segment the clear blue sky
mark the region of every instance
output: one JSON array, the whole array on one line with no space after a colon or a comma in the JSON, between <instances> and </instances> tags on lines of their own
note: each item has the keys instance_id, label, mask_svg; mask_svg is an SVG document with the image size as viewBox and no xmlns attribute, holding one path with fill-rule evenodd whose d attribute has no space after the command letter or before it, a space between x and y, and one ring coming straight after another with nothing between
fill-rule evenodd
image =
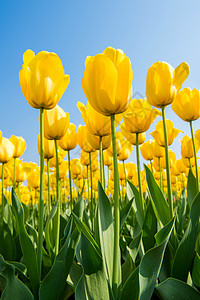
<instances>
[{"instance_id":1,"label":"clear blue sky","mask_svg":"<svg viewBox=\"0 0 200 300\"><path fill-rule=\"evenodd\" d=\"M24 1L0 0L0 7L0 79L1 93L0 129L5 137L9 137L13 134L19 136L23 136L27 144L27 149L23 156L24 161L34 161L39 163L39 158L37 150L37 135L39 131L38 117L39 111L29 106L21 91L18 74L22 64L23 52L29 48L36 53L45 50L57 53L63 62L65 73L70 74L71 79L68 87L59 104L65 111L69 112L71 121L77 125L83 123L80 112L76 107L77 101L87 102L86 98L82 90L81 83L84 70L84 61L87 55L94 55L101 52L108 46L122 49L131 60L134 74L133 83L133 91L145 95L146 74L149 67L158 60L168 61L174 68L183 61L187 61L190 66L191 73L184 86L200 89L200 1L182 1L178 0L162 1L123 1L113 0L89 1L85 0L75 1L64 0ZM189 125L175 116L169 106L166 111L167 117L174 121L176 127L183 130L185 134L189 134ZM183 133L179 135L172 148L180 159L180 144L178 138L182 139ZM194 130L200 129L200 120L194 122ZM156 124L152 124L148 133L154 130ZM135 162L135 150L131 157ZM147 133L147 139L152 138Z\"/></svg>"}]
</instances>

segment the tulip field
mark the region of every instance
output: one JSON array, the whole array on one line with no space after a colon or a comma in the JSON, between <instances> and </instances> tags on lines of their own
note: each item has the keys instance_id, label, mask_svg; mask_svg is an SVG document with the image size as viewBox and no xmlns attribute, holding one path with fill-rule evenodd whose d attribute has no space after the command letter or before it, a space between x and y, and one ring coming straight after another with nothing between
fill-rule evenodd
<instances>
[{"instance_id":1,"label":"tulip field","mask_svg":"<svg viewBox=\"0 0 200 300\"><path fill-rule=\"evenodd\" d=\"M65 74L62 62L56 53L43 51L36 54L31 50L27 50L23 55L23 64L18 76L23 96L33 108L38 109L40 130L37 143L40 166L33 162L25 162L21 158L27 146L24 138L12 135L8 140L0 131L0 258L0 300L65 300L69 299L86 300L144 300L157 299L195 300L200 299L200 187L199 182L200 170L198 166L197 155L200 148L200 129L194 132L193 121L200 119L200 93L197 89L181 88L191 71L185 61L174 69L169 63L159 61L149 67L146 78L146 99L134 99L132 90L133 72L130 60L122 50L108 47L101 54L86 57L84 73L82 79L82 88L88 101L86 105L78 101L77 105L85 125L77 128L75 124L70 123L70 116L57 104L70 83L70 76ZM181 132L166 114L165 109L168 105L188 126L190 136L184 135L181 142L181 159L176 159L176 155L169 147ZM146 141L146 131L150 128L152 123L156 124L150 140ZM71 159L74 149L79 146L81 150L78 156ZM136 156L136 164L130 161L130 156L134 148ZM141 157L146 163L142 167ZM157 121L159 115L162 119Z\"/></svg>"}]
</instances>

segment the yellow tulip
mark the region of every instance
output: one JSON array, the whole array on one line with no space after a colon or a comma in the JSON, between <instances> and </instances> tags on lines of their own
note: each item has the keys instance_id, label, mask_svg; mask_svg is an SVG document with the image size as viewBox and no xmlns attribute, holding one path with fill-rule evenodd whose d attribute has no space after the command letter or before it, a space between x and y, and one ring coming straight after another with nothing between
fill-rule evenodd
<instances>
[{"instance_id":1,"label":"yellow tulip","mask_svg":"<svg viewBox=\"0 0 200 300\"><path fill-rule=\"evenodd\" d=\"M30 174L27 179L28 188L29 187L33 187L31 188L38 189L40 186L40 169L37 167L36 167L32 169Z\"/></svg>"},{"instance_id":2,"label":"yellow tulip","mask_svg":"<svg viewBox=\"0 0 200 300\"><path fill-rule=\"evenodd\" d=\"M136 164L132 163L126 163L125 166L127 174L127 178L128 180L132 180L133 177L137 177L137 169Z\"/></svg>"},{"instance_id":3,"label":"yellow tulip","mask_svg":"<svg viewBox=\"0 0 200 300\"><path fill-rule=\"evenodd\" d=\"M10 138L10 140L13 144L15 147L14 155L13 156L14 158L18 158L21 157L24 152L26 148L26 144L25 140L21 137L19 137L12 135Z\"/></svg>"},{"instance_id":4,"label":"yellow tulip","mask_svg":"<svg viewBox=\"0 0 200 300\"><path fill-rule=\"evenodd\" d=\"M111 156L110 156L107 151L106 149L103 153L104 165L110 167L108 166L112 165L112 160L113 160Z\"/></svg>"},{"instance_id":5,"label":"yellow tulip","mask_svg":"<svg viewBox=\"0 0 200 300\"><path fill-rule=\"evenodd\" d=\"M88 130L87 130L86 126L83 126L79 125L77 133L77 138L78 144L82 150L89 153L90 152L96 151L95 150L91 145L88 140L87 135Z\"/></svg>"},{"instance_id":6,"label":"yellow tulip","mask_svg":"<svg viewBox=\"0 0 200 300\"><path fill-rule=\"evenodd\" d=\"M73 159L70 161L71 165L71 170L72 178L75 178L82 173L83 168L82 164L81 164L79 159Z\"/></svg>"},{"instance_id":7,"label":"yellow tulip","mask_svg":"<svg viewBox=\"0 0 200 300\"><path fill-rule=\"evenodd\" d=\"M133 150L133 147L131 143L127 140L125 140L122 145L121 151L120 152L118 156L118 160L120 161L124 161L128 159L131 154Z\"/></svg>"},{"instance_id":8,"label":"yellow tulip","mask_svg":"<svg viewBox=\"0 0 200 300\"><path fill-rule=\"evenodd\" d=\"M121 131L123 135L132 145L136 145L136 133L130 133L127 129L124 123L123 122L120 126ZM145 132L141 133L139 133L138 136L139 139L138 140L140 146L143 142L144 143L146 136Z\"/></svg>"},{"instance_id":9,"label":"yellow tulip","mask_svg":"<svg viewBox=\"0 0 200 300\"><path fill-rule=\"evenodd\" d=\"M63 161L59 166L59 177L60 179L64 179L67 175L68 169L68 162L67 161Z\"/></svg>"},{"instance_id":10,"label":"yellow tulip","mask_svg":"<svg viewBox=\"0 0 200 300\"><path fill-rule=\"evenodd\" d=\"M89 157L89 153L82 150L81 151L80 161L83 166L88 166L90 163ZM98 151L93 151L95 152L91 152L91 162L93 162L98 156Z\"/></svg>"},{"instance_id":11,"label":"yellow tulip","mask_svg":"<svg viewBox=\"0 0 200 300\"><path fill-rule=\"evenodd\" d=\"M2 132L0 130L0 145L2 141Z\"/></svg>"},{"instance_id":12,"label":"yellow tulip","mask_svg":"<svg viewBox=\"0 0 200 300\"><path fill-rule=\"evenodd\" d=\"M92 134L88 131L87 132L87 139L91 146L96 150L100 150L100 137L96 135ZM102 136L102 149L104 150L108 148L110 146L111 142L111 135L106 135L108 136Z\"/></svg>"},{"instance_id":13,"label":"yellow tulip","mask_svg":"<svg viewBox=\"0 0 200 300\"><path fill-rule=\"evenodd\" d=\"M70 75L65 75L62 63L60 59L57 54L45 51L40 51L35 57L35 53L31 50L28 49L23 56L23 63L22 68L19 73L19 78L22 91L26 99L30 105L34 108L41 108L50 109L54 108L62 96L66 89L69 83L70 79Z\"/></svg>"},{"instance_id":14,"label":"yellow tulip","mask_svg":"<svg viewBox=\"0 0 200 300\"><path fill-rule=\"evenodd\" d=\"M125 141L124 137L120 131L116 132L116 144L117 156L119 156L122 150L123 145ZM113 151L112 142L109 147L107 149L108 154L111 156L113 156Z\"/></svg>"},{"instance_id":15,"label":"yellow tulip","mask_svg":"<svg viewBox=\"0 0 200 300\"><path fill-rule=\"evenodd\" d=\"M155 131L154 130L151 134L155 140L158 145L164 147L165 147L165 141L164 136L163 123L164 122L160 121L156 124ZM174 128L174 125L172 121L170 120L166 120L167 131L168 139L168 145L171 145L178 134L178 133L182 132L182 133L184 132L178 129Z\"/></svg>"},{"instance_id":16,"label":"yellow tulip","mask_svg":"<svg viewBox=\"0 0 200 300\"><path fill-rule=\"evenodd\" d=\"M173 102L171 106L174 112L183 120L188 122L196 120L200 117L200 93L199 91L195 89L191 90L190 88L184 88L183 90L178 93Z\"/></svg>"},{"instance_id":17,"label":"yellow tulip","mask_svg":"<svg viewBox=\"0 0 200 300\"><path fill-rule=\"evenodd\" d=\"M177 91L179 91L183 83L187 78L190 72L188 64L185 62L182 63L175 69L169 64L165 62L156 62L148 69L146 81L146 96L149 103L155 107L160 108L168 105L173 102L174 98L176 95Z\"/></svg>"},{"instance_id":18,"label":"yellow tulip","mask_svg":"<svg viewBox=\"0 0 200 300\"><path fill-rule=\"evenodd\" d=\"M12 142L8 139L3 137L2 140L1 144L0 145L0 163L6 163L13 158L14 153L15 151L15 147Z\"/></svg>"},{"instance_id":19,"label":"yellow tulip","mask_svg":"<svg viewBox=\"0 0 200 300\"><path fill-rule=\"evenodd\" d=\"M125 55L123 51L119 49L115 50L113 47L108 47L102 53L95 56L86 58L84 75L82 81L82 87L85 94L92 107L97 111L102 114L108 116L121 113L125 111L130 100L132 95L132 84L133 74L129 58Z\"/></svg>"},{"instance_id":20,"label":"yellow tulip","mask_svg":"<svg viewBox=\"0 0 200 300\"><path fill-rule=\"evenodd\" d=\"M30 167L28 163L23 163L21 160L17 159L16 162L16 182L22 182L26 180L30 174L31 170L31 165ZM14 164L9 164L9 168L12 180L13 182L14 180Z\"/></svg>"},{"instance_id":21,"label":"yellow tulip","mask_svg":"<svg viewBox=\"0 0 200 300\"><path fill-rule=\"evenodd\" d=\"M194 153L193 146L192 138L191 138L187 135L185 135L182 140L181 143L181 154L183 158L190 158L194 157ZM199 149L199 144L195 143L196 145L197 153Z\"/></svg>"},{"instance_id":22,"label":"yellow tulip","mask_svg":"<svg viewBox=\"0 0 200 300\"><path fill-rule=\"evenodd\" d=\"M44 139L44 158L46 159L50 159L54 157L55 149L54 145L54 141L53 140L49 140L45 138ZM38 144L37 142L38 152L40 156L40 133L38 136Z\"/></svg>"},{"instance_id":23,"label":"yellow tulip","mask_svg":"<svg viewBox=\"0 0 200 300\"><path fill-rule=\"evenodd\" d=\"M101 136L106 136L111 134L111 124L110 117L106 116L103 115L99 113L91 106L90 102L87 102L87 106L80 102L78 102L77 105L78 109L81 111L83 120L84 121L89 132L94 135ZM115 121L115 128L119 124L122 118L122 114L120 114L116 116Z\"/></svg>"},{"instance_id":24,"label":"yellow tulip","mask_svg":"<svg viewBox=\"0 0 200 300\"><path fill-rule=\"evenodd\" d=\"M185 164L184 164L182 159L178 159L177 161L176 159L176 167L179 173L184 173L186 171L186 167Z\"/></svg>"},{"instance_id":25,"label":"yellow tulip","mask_svg":"<svg viewBox=\"0 0 200 300\"><path fill-rule=\"evenodd\" d=\"M69 114L64 112L64 111L60 106L56 105L53 109L44 111L44 135L46 139L53 140L60 140L65 134L69 125Z\"/></svg>"},{"instance_id":26,"label":"yellow tulip","mask_svg":"<svg viewBox=\"0 0 200 300\"><path fill-rule=\"evenodd\" d=\"M154 108L152 110L152 106L147 102L146 98L142 99L132 99L132 100L129 105L127 110L123 115L123 119L126 127L129 132L134 133L139 133L146 132L157 116L161 116L161 112Z\"/></svg>"},{"instance_id":27,"label":"yellow tulip","mask_svg":"<svg viewBox=\"0 0 200 300\"><path fill-rule=\"evenodd\" d=\"M162 146L158 145L156 141L154 141L154 154L153 152L154 157L164 157L165 155L165 150Z\"/></svg>"},{"instance_id":28,"label":"yellow tulip","mask_svg":"<svg viewBox=\"0 0 200 300\"><path fill-rule=\"evenodd\" d=\"M69 125L65 134L61 140L59 140L58 144L63 150L68 151L72 150L76 147L77 143L77 136L76 129L76 125L72 123L69 123Z\"/></svg>"},{"instance_id":29,"label":"yellow tulip","mask_svg":"<svg viewBox=\"0 0 200 300\"><path fill-rule=\"evenodd\" d=\"M154 141L152 140L148 140L148 141L144 143L140 146L140 150L142 155L145 160L149 160L151 161L153 159L154 155Z\"/></svg>"}]
</instances>

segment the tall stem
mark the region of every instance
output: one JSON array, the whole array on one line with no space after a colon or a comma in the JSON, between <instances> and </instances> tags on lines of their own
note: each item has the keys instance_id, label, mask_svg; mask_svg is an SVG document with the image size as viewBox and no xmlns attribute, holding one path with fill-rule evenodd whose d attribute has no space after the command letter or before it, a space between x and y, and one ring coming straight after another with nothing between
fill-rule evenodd
<instances>
[{"instance_id":1,"label":"tall stem","mask_svg":"<svg viewBox=\"0 0 200 300\"><path fill-rule=\"evenodd\" d=\"M44 108L40 108L40 190L39 209L39 215L38 234L38 249L37 253L38 265L39 278L41 277L42 257L43 234L43 221L44 201Z\"/></svg>"},{"instance_id":2,"label":"tall stem","mask_svg":"<svg viewBox=\"0 0 200 300\"><path fill-rule=\"evenodd\" d=\"M49 168L49 158L47 158L47 172L48 186L48 203L47 201L48 213L50 214L51 201L50 192L50 183Z\"/></svg>"},{"instance_id":3,"label":"tall stem","mask_svg":"<svg viewBox=\"0 0 200 300\"><path fill-rule=\"evenodd\" d=\"M89 152L89 156L90 168L90 174L91 190L91 215L92 225L92 229L94 229L94 206L93 191L93 184L92 171L92 167L91 156L91 152Z\"/></svg>"},{"instance_id":4,"label":"tall stem","mask_svg":"<svg viewBox=\"0 0 200 300\"><path fill-rule=\"evenodd\" d=\"M14 158L14 174L13 187L15 191L16 185L16 158Z\"/></svg>"},{"instance_id":5,"label":"tall stem","mask_svg":"<svg viewBox=\"0 0 200 300\"><path fill-rule=\"evenodd\" d=\"M195 161L196 173L197 185L197 189L198 193L200 190L199 185L199 181L198 166L197 160L196 149L194 136L193 127L192 121L190 121L190 126L192 138L193 145L194 155Z\"/></svg>"},{"instance_id":6,"label":"tall stem","mask_svg":"<svg viewBox=\"0 0 200 300\"><path fill-rule=\"evenodd\" d=\"M138 178L139 190L140 200L140 204L141 212L144 219L144 203L142 189L141 172L140 166L140 162L139 147L139 133L136 133L136 148L137 164L137 168Z\"/></svg>"},{"instance_id":7,"label":"tall stem","mask_svg":"<svg viewBox=\"0 0 200 300\"><path fill-rule=\"evenodd\" d=\"M168 143L168 139L166 123L165 112L165 108L163 105L162 109L163 127L164 131L165 145L165 149L166 167L167 178L168 196L168 201L170 209L170 213L172 219L173 216L173 209L172 192L171 180L170 169L169 160Z\"/></svg>"},{"instance_id":8,"label":"tall stem","mask_svg":"<svg viewBox=\"0 0 200 300\"><path fill-rule=\"evenodd\" d=\"M68 163L69 175L69 179L70 193L70 198L71 212L73 209L73 202L72 193L72 189L71 174L71 169L70 156L70 152L68 149Z\"/></svg>"},{"instance_id":9,"label":"tall stem","mask_svg":"<svg viewBox=\"0 0 200 300\"><path fill-rule=\"evenodd\" d=\"M111 129L112 137L113 157L114 178L114 246L113 265L113 269L112 288L115 296L117 295L118 281L118 279L120 275L119 273L119 269L118 265L120 261L119 234L120 236L120 225L119 204L119 174L118 170L117 153L116 143L115 122L115 115L111 115Z\"/></svg>"},{"instance_id":10,"label":"tall stem","mask_svg":"<svg viewBox=\"0 0 200 300\"><path fill-rule=\"evenodd\" d=\"M103 159L103 155L102 140L102 136L99 136L99 142L100 148L99 152L100 156L100 176L101 182L103 189L105 189L105 185L104 170Z\"/></svg>"},{"instance_id":11,"label":"tall stem","mask_svg":"<svg viewBox=\"0 0 200 300\"><path fill-rule=\"evenodd\" d=\"M4 209L4 163L2 163L2 221L3 223Z\"/></svg>"},{"instance_id":12,"label":"tall stem","mask_svg":"<svg viewBox=\"0 0 200 300\"><path fill-rule=\"evenodd\" d=\"M57 140L54 140L55 144L56 160L56 193L57 203L56 222L56 233L55 250L55 255L57 255L59 250L59 242L60 224L60 209L61 205L60 200L60 187L59 172L59 168L58 153Z\"/></svg>"}]
</instances>

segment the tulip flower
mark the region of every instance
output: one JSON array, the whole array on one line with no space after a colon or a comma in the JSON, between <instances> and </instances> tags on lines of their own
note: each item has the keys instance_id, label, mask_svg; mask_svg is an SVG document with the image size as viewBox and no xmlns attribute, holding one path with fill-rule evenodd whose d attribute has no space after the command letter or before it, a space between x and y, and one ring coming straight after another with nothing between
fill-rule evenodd
<instances>
[{"instance_id":1,"label":"tulip flower","mask_svg":"<svg viewBox=\"0 0 200 300\"><path fill-rule=\"evenodd\" d=\"M70 197L71 209L73 209L73 203L72 192L71 177L71 173L70 156L70 151L75 148L77 144L77 140L76 125L72 124L74 123L69 123L69 125L65 134L62 138L58 143L60 147L64 150L68 152L68 161L69 175L70 193Z\"/></svg>"},{"instance_id":2,"label":"tulip flower","mask_svg":"<svg viewBox=\"0 0 200 300\"><path fill-rule=\"evenodd\" d=\"M146 98L142 99L132 99L132 100L129 104L128 108L124 114L123 113L123 118L125 125L127 129L130 133L139 133L146 132L157 116L161 116L161 112L154 108L152 110L152 106L147 102Z\"/></svg>"},{"instance_id":3,"label":"tulip flower","mask_svg":"<svg viewBox=\"0 0 200 300\"><path fill-rule=\"evenodd\" d=\"M26 144L25 140L21 137L19 137L12 135L10 138L10 140L13 144L15 146L15 150L13 156L13 158L17 158L21 157L24 152L26 148Z\"/></svg>"},{"instance_id":4,"label":"tulip flower","mask_svg":"<svg viewBox=\"0 0 200 300\"><path fill-rule=\"evenodd\" d=\"M98 112L106 116L111 116L111 127L113 151L113 161L115 177L114 200L114 245L113 249L114 253L113 258L113 269L109 271L110 280L112 284L114 295L118 292L116 290L118 278L118 263L120 254L119 249L119 233L120 229L119 206L119 178L117 162L115 126L115 115L125 111L132 96L132 84L133 74L130 61L123 51L118 49L116 51L113 47L109 47L104 50L102 54L98 54L93 57L87 57L85 64L85 69L82 81L82 87L85 94L92 107Z\"/></svg>"},{"instance_id":5,"label":"tulip flower","mask_svg":"<svg viewBox=\"0 0 200 300\"><path fill-rule=\"evenodd\" d=\"M103 136L111 135L111 126L110 117L106 116L103 115L95 110L92 106L88 100L86 108L85 105L83 103L79 102L77 104L78 109L81 111L83 120L84 121L89 132L94 135L100 136L104 137ZM117 126L120 122L122 118L122 115L120 114L116 116L116 120L115 124L116 128Z\"/></svg>"},{"instance_id":6,"label":"tulip flower","mask_svg":"<svg viewBox=\"0 0 200 300\"><path fill-rule=\"evenodd\" d=\"M199 91L195 89L191 90L190 88L185 88L177 94L174 100L171 105L172 108L175 113L183 120L188 122L196 120L200 117L200 93Z\"/></svg>"},{"instance_id":7,"label":"tulip flower","mask_svg":"<svg viewBox=\"0 0 200 300\"><path fill-rule=\"evenodd\" d=\"M40 109L40 134L41 138L40 175L40 191L39 214L39 220L38 249L37 253L38 257L38 265L39 277L41 276L42 254L43 232L43 218L44 196L44 160L43 149L44 141L43 143L44 133L44 122L43 117L44 113L44 109L53 109L61 98L69 83L70 78L69 75L65 75L61 60L55 53L50 53L46 51L39 52L36 56L32 50L27 50L23 56L23 61L24 63L19 73L19 78L22 91L25 97L28 102L32 107Z\"/></svg>"},{"instance_id":8,"label":"tulip flower","mask_svg":"<svg viewBox=\"0 0 200 300\"><path fill-rule=\"evenodd\" d=\"M194 157L194 151L192 145L192 139L187 135L185 135L182 140L181 142L180 140L181 144L181 154L183 158L187 158L189 159L193 157Z\"/></svg>"},{"instance_id":9,"label":"tulip flower","mask_svg":"<svg viewBox=\"0 0 200 300\"><path fill-rule=\"evenodd\" d=\"M84 75L82 81L82 87L85 94L92 107L97 111L105 116L109 116L113 114L118 114L124 112L127 108L128 103L131 99L132 91L132 84L133 74L129 58L125 55L123 51L119 49L115 50L113 47L108 47L102 53L97 55L93 57L87 57L85 64L85 68Z\"/></svg>"},{"instance_id":10,"label":"tulip flower","mask_svg":"<svg viewBox=\"0 0 200 300\"><path fill-rule=\"evenodd\" d=\"M148 141L142 144L140 148L141 153L144 159L147 160L151 160L149 161L153 160L154 154L154 141L152 140L148 140Z\"/></svg>"},{"instance_id":11,"label":"tulip flower","mask_svg":"<svg viewBox=\"0 0 200 300\"><path fill-rule=\"evenodd\" d=\"M146 96L149 103L154 106L162 109L163 127L164 132L163 134L164 140L165 152L167 167L168 196L168 199L170 207L170 213L172 218L173 214L172 192L170 176L169 164L168 143L167 128L166 124L165 111L165 106L166 106L172 103L177 93L180 89L183 83L187 78L189 74L189 68L188 64L184 62L179 65L175 70L171 65L165 62L155 62L149 69L147 73L146 84Z\"/></svg>"},{"instance_id":12,"label":"tulip flower","mask_svg":"<svg viewBox=\"0 0 200 300\"><path fill-rule=\"evenodd\" d=\"M155 131L154 130L151 134L154 138L156 142L159 146L165 147L165 141L163 129L163 123L164 122L160 121L156 124ZM168 141L168 145L171 145L178 134L178 133L182 132L182 133L184 132L178 129L174 128L174 125L172 121L170 120L166 120L167 130Z\"/></svg>"},{"instance_id":13,"label":"tulip flower","mask_svg":"<svg viewBox=\"0 0 200 300\"><path fill-rule=\"evenodd\" d=\"M87 139L91 146L96 150L100 150L100 136L99 136L92 134L88 131L87 132ZM102 150L104 150L108 148L110 146L111 142L111 135L106 135L108 136L103 136L102 139Z\"/></svg>"},{"instance_id":14,"label":"tulip flower","mask_svg":"<svg viewBox=\"0 0 200 300\"><path fill-rule=\"evenodd\" d=\"M70 80L70 76L64 74L64 70L60 59L57 54L45 51L40 51L35 57L35 53L31 50L28 49L23 55L23 59L24 63L19 73L19 78L22 91L26 99L31 106L35 108L41 108L50 109L54 108L62 96L66 89L68 85Z\"/></svg>"},{"instance_id":15,"label":"tulip flower","mask_svg":"<svg viewBox=\"0 0 200 300\"><path fill-rule=\"evenodd\" d=\"M173 101L176 94L181 88L182 84L187 78L190 72L188 64L185 62L182 63L175 69L169 64L165 62L155 62L149 69L147 73L146 84L146 94L148 102L152 105L158 108L169 105Z\"/></svg>"},{"instance_id":16,"label":"tulip flower","mask_svg":"<svg viewBox=\"0 0 200 300\"><path fill-rule=\"evenodd\" d=\"M121 132L126 139L133 145L136 145L136 133L130 133L127 129L124 123L123 122L120 126L120 128ZM139 145L143 144L145 140L146 136L145 132L141 133L139 133L138 136L138 141Z\"/></svg>"},{"instance_id":17,"label":"tulip flower","mask_svg":"<svg viewBox=\"0 0 200 300\"><path fill-rule=\"evenodd\" d=\"M44 139L44 158L48 160L49 159L53 158L54 156L55 151L54 146L54 142L53 140L49 140L45 138ZM37 144L39 156L40 154L40 133L38 136L38 140Z\"/></svg>"},{"instance_id":18,"label":"tulip flower","mask_svg":"<svg viewBox=\"0 0 200 300\"><path fill-rule=\"evenodd\" d=\"M183 90L178 93L173 102L171 106L174 111L181 119L190 123L190 127L192 139L192 145L194 153L196 169L197 186L198 192L199 190L199 181L198 168L195 141L194 137L192 121L197 120L200 116L200 93L199 91L195 89L191 90L190 88L184 88Z\"/></svg>"}]
</instances>

